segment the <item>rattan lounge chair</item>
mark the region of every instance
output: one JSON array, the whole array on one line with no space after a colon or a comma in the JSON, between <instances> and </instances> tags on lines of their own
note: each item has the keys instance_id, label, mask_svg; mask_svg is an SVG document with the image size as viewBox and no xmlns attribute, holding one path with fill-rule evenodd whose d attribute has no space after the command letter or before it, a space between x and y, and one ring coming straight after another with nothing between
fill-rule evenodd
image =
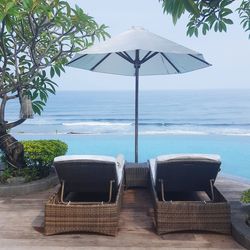
<instances>
[{"instance_id":1,"label":"rattan lounge chair","mask_svg":"<svg viewBox=\"0 0 250 250\"><path fill-rule=\"evenodd\" d=\"M49 235L67 232L91 232L109 235L116 235L118 227L119 214L121 206L123 191L123 186L124 160L122 156L115 158L106 156L84 155L73 155L69 156L62 156L54 158L54 166L61 184L59 190L51 196L45 206L45 234Z\"/></svg>"},{"instance_id":2,"label":"rattan lounge chair","mask_svg":"<svg viewBox=\"0 0 250 250\"><path fill-rule=\"evenodd\" d=\"M212 155L196 154L190 155L180 154L178 155L170 155L160 156L155 159L150 160L150 167L151 185L154 202L154 220L156 228L158 234L162 234L171 232L193 230L211 231L220 233L231 234L230 207L227 201L214 185L216 177L220 169L221 161L219 155Z\"/></svg>"}]
</instances>

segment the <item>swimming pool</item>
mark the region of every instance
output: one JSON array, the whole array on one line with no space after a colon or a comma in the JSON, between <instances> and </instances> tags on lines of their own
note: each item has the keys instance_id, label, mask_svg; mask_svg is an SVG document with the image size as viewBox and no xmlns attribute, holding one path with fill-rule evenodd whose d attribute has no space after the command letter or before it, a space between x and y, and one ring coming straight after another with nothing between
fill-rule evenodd
<instances>
[{"instance_id":1,"label":"swimming pool","mask_svg":"<svg viewBox=\"0 0 250 250\"><path fill-rule=\"evenodd\" d=\"M229 136L207 135L139 135L139 161L144 162L151 158L155 157L162 154L183 153L200 153L219 154L222 159L221 173L233 175L250 179L250 137L242 136ZM99 154L115 156L120 153L123 154L127 161L134 161L134 139L133 135L116 135L112 134L108 135L82 135L76 134L62 135L58 134L52 135L31 135L13 134L16 138L21 140L34 139L58 139L62 140L68 144L68 150L67 154Z\"/></svg>"}]
</instances>

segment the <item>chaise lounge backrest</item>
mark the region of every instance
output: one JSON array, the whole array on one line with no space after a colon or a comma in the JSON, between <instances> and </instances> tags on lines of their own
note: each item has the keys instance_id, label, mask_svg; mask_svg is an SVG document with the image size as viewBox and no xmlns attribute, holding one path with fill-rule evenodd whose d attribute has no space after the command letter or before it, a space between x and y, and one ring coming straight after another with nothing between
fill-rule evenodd
<instances>
[{"instance_id":1,"label":"chaise lounge backrest","mask_svg":"<svg viewBox=\"0 0 250 250\"><path fill-rule=\"evenodd\" d=\"M102 193L109 190L110 182L112 180L114 181L113 185L113 189L117 191L121 181L123 170L124 161L122 157L116 158L107 156L87 155L72 155L68 156L59 156L54 159L54 166L56 170L60 182L64 182L65 186L65 193L72 192L87 192Z\"/></svg>"},{"instance_id":2,"label":"chaise lounge backrest","mask_svg":"<svg viewBox=\"0 0 250 250\"><path fill-rule=\"evenodd\" d=\"M180 154L178 155L165 155L157 157L155 161L150 161L151 169L152 173L155 180L155 187L157 191L161 191L161 184L159 180L164 180L164 188L166 192L196 191L206 191L210 189L210 180L215 180L220 169L221 161L219 155L195 154Z\"/></svg>"}]
</instances>

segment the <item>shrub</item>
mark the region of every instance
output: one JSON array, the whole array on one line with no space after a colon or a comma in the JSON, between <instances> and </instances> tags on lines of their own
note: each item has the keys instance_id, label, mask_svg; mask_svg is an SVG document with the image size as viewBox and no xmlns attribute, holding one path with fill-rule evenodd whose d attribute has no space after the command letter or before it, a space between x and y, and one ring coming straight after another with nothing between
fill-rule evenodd
<instances>
[{"instance_id":1,"label":"shrub","mask_svg":"<svg viewBox=\"0 0 250 250\"><path fill-rule=\"evenodd\" d=\"M25 161L27 166L23 168L17 169L7 164L7 166L0 177L0 182L6 183L8 178L15 177L24 177L26 182L39 179L45 177L49 175L51 166L55 157L66 154L68 148L67 144L59 140L32 140L30 141L21 141L24 146L24 153Z\"/></svg>"},{"instance_id":2,"label":"shrub","mask_svg":"<svg viewBox=\"0 0 250 250\"><path fill-rule=\"evenodd\" d=\"M8 179L10 179L14 177L23 177L25 181L26 182L27 182L39 179L46 176L44 171L43 170L43 175L39 172L38 168L27 168L29 167L21 168L14 168L10 166L7 166L2 172L0 176L0 183L7 183L8 181ZM47 176L49 172L50 171L47 171Z\"/></svg>"},{"instance_id":3,"label":"shrub","mask_svg":"<svg viewBox=\"0 0 250 250\"><path fill-rule=\"evenodd\" d=\"M242 193L241 200L243 203L250 203L250 189L247 190Z\"/></svg>"},{"instance_id":4,"label":"shrub","mask_svg":"<svg viewBox=\"0 0 250 250\"><path fill-rule=\"evenodd\" d=\"M25 161L27 165L27 167L49 167L52 165L54 158L58 156L63 155L66 153L68 148L66 143L63 142L59 140L34 140L32 141L22 141L23 146L24 144Z\"/></svg>"}]
</instances>

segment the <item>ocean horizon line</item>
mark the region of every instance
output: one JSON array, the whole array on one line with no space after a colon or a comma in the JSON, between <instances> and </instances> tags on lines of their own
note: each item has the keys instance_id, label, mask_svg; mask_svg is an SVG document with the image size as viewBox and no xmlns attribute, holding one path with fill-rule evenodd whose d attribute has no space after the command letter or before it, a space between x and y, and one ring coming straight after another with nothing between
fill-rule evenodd
<instances>
[{"instance_id":1,"label":"ocean horizon line","mask_svg":"<svg viewBox=\"0 0 250 250\"><path fill-rule=\"evenodd\" d=\"M170 130L168 131L144 131L138 132L139 136L213 136L234 137L250 137L250 132L241 132L243 133L238 132L232 133L234 132L223 132L225 133L217 132L219 133L214 132L187 130ZM115 136L134 136L134 132L109 131L91 132L69 131L65 131L55 130L57 131L38 132L16 131L10 133L13 135L28 135L39 136L39 135L43 136L47 135L52 136L59 135L66 135L71 136L69 135L90 136L104 136L108 135Z\"/></svg>"},{"instance_id":2,"label":"ocean horizon line","mask_svg":"<svg viewBox=\"0 0 250 250\"><path fill-rule=\"evenodd\" d=\"M194 88L186 89L180 88L162 89L141 89L140 92L148 92L171 91L250 91L250 87L248 88ZM59 88L55 90L57 93L62 92L134 92L134 90L132 89L85 89L87 90L81 89L59 89Z\"/></svg>"}]
</instances>

